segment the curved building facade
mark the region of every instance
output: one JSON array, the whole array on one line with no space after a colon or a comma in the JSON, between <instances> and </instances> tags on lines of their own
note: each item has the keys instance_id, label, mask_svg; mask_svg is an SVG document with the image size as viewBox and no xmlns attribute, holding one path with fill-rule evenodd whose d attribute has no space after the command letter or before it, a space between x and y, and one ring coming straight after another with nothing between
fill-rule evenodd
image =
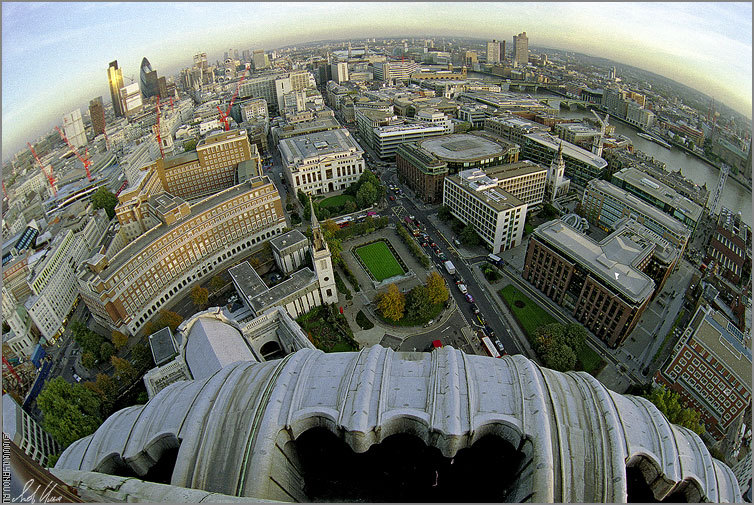
<instances>
[{"instance_id":1,"label":"curved building facade","mask_svg":"<svg viewBox=\"0 0 754 505\"><path fill-rule=\"evenodd\" d=\"M150 63L146 57L144 57L140 66L140 88L144 98L148 98L153 96L157 96L158 90L157 73L152 68Z\"/></svg>"},{"instance_id":2,"label":"curved building facade","mask_svg":"<svg viewBox=\"0 0 754 505\"><path fill-rule=\"evenodd\" d=\"M637 479L657 499L669 498L673 501L735 502L742 499L733 471L710 455L700 438L689 430L671 424L651 403L641 398L613 393L586 372L562 373L543 368L519 355L499 359L467 355L448 346L430 353L396 352L376 345L358 352L328 353L304 348L277 361L231 363L205 379L172 383L143 406L131 406L112 415L93 435L80 439L65 450L54 468L148 477L155 467L169 472L169 484L228 495L287 501L310 501L297 441L311 429L326 430L347 444L354 453L364 453L394 435L409 434L451 459L464 449L489 442L492 436L508 444L517 455L510 471L512 478L496 501L561 502L627 502Z\"/></svg>"}]
</instances>

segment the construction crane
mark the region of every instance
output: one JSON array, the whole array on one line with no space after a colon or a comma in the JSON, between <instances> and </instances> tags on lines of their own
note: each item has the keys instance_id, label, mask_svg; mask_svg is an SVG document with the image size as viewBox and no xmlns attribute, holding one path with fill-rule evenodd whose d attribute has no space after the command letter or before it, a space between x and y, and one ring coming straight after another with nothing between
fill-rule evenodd
<instances>
[{"instance_id":1,"label":"construction crane","mask_svg":"<svg viewBox=\"0 0 754 505\"><path fill-rule=\"evenodd\" d=\"M34 158L40 167L42 171L48 179L48 181L53 192L53 196L57 196L57 191L55 187L55 181L51 165L50 167L50 171L49 173L46 171L44 166L38 157L36 153L30 143L27 144Z\"/></svg>"},{"instance_id":2,"label":"construction crane","mask_svg":"<svg viewBox=\"0 0 754 505\"><path fill-rule=\"evenodd\" d=\"M220 114L220 120L224 125L224 130L227 131L230 129L229 125L228 116L230 115L233 103L237 97L240 90L240 86L243 82L245 80L245 76L242 77L238 84L235 92L233 96L230 101L227 112L223 112L218 105L217 108Z\"/></svg>"},{"instance_id":3,"label":"construction crane","mask_svg":"<svg viewBox=\"0 0 754 505\"><path fill-rule=\"evenodd\" d=\"M591 111L598 121L601 126L599 136L595 136L593 142L592 151L596 156L601 157L603 148L603 143L606 130L608 124L609 114L607 114L604 120L592 109Z\"/></svg>"},{"instance_id":4,"label":"construction crane","mask_svg":"<svg viewBox=\"0 0 754 505\"><path fill-rule=\"evenodd\" d=\"M91 161L89 158L88 147L85 152L87 158L83 158L78 152L76 148L72 145L63 132L59 127L55 126L55 128L58 132L63 140L68 146L69 148L77 157L83 164L86 171L87 178L90 183L92 179L90 171Z\"/></svg>"},{"instance_id":5,"label":"construction crane","mask_svg":"<svg viewBox=\"0 0 754 505\"><path fill-rule=\"evenodd\" d=\"M5 186L4 181L2 181L2 187L3 193L6 199L7 198L8 198L7 192Z\"/></svg>"},{"instance_id":6,"label":"construction crane","mask_svg":"<svg viewBox=\"0 0 754 505\"><path fill-rule=\"evenodd\" d=\"M161 156L162 159L164 159L164 151L162 145L160 130L161 130L160 125L160 97L158 94L157 99L157 106L156 104L157 112L156 137L158 142Z\"/></svg>"}]
</instances>

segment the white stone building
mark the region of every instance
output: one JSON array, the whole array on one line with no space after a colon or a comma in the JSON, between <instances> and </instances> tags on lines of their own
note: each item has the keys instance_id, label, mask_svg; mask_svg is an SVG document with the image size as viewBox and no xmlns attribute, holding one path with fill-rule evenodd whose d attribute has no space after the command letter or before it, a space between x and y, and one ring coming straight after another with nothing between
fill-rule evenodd
<instances>
[{"instance_id":1,"label":"white stone building","mask_svg":"<svg viewBox=\"0 0 754 505\"><path fill-rule=\"evenodd\" d=\"M309 194L321 194L345 189L358 179L365 169L364 152L353 139L346 129L339 129L298 136L281 140L279 145L285 176L294 195L299 189Z\"/></svg>"},{"instance_id":2,"label":"white stone building","mask_svg":"<svg viewBox=\"0 0 754 505\"><path fill-rule=\"evenodd\" d=\"M2 401L3 409L3 433L19 447L26 454L43 467L48 467L48 457L61 451L61 446L28 414L13 400L9 394L3 394ZM39 494L37 498L44 495Z\"/></svg>"}]
</instances>

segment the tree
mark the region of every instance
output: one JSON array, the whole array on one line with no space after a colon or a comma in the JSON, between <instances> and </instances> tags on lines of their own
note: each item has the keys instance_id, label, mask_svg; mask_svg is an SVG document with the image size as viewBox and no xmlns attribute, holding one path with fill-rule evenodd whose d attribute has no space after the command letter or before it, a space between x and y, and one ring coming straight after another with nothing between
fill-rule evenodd
<instances>
[{"instance_id":1,"label":"tree","mask_svg":"<svg viewBox=\"0 0 754 505\"><path fill-rule=\"evenodd\" d=\"M431 304L435 305L446 302L449 297L449 292L442 276L437 272L434 271L429 273L426 280L427 294L429 300Z\"/></svg>"},{"instance_id":2,"label":"tree","mask_svg":"<svg viewBox=\"0 0 754 505\"><path fill-rule=\"evenodd\" d=\"M94 432L102 422L100 415L100 403L94 392L79 384L70 384L61 377L56 377L47 383L37 398L37 404L43 416L42 425L46 431L65 447L77 440Z\"/></svg>"},{"instance_id":3,"label":"tree","mask_svg":"<svg viewBox=\"0 0 754 505\"><path fill-rule=\"evenodd\" d=\"M132 363L137 370L147 370L155 367L155 365L152 353L149 347L143 344L135 344L131 350L131 359Z\"/></svg>"},{"instance_id":4,"label":"tree","mask_svg":"<svg viewBox=\"0 0 754 505\"><path fill-rule=\"evenodd\" d=\"M550 219L557 218L560 214L558 210L552 205L548 203L544 203L541 211L538 216L544 219Z\"/></svg>"},{"instance_id":5,"label":"tree","mask_svg":"<svg viewBox=\"0 0 754 505\"><path fill-rule=\"evenodd\" d=\"M133 365L127 360L112 355L110 359L115 371L115 378L119 381L126 383L131 383L137 376L137 372Z\"/></svg>"},{"instance_id":6,"label":"tree","mask_svg":"<svg viewBox=\"0 0 754 505\"><path fill-rule=\"evenodd\" d=\"M357 203L352 200L348 200L344 205L343 209L345 213L349 213L349 214L354 212L359 209L358 208Z\"/></svg>"},{"instance_id":7,"label":"tree","mask_svg":"<svg viewBox=\"0 0 754 505\"><path fill-rule=\"evenodd\" d=\"M210 288L213 292L216 292L223 288L227 283L226 279L224 279L222 275L216 275L211 279L209 284Z\"/></svg>"},{"instance_id":8,"label":"tree","mask_svg":"<svg viewBox=\"0 0 754 505\"><path fill-rule=\"evenodd\" d=\"M208 302L208 298L209 292L206 288L204 288L197 284L192 287L190 294L192 301L196 307L200 309L206 307Z\"/></svg>"},{"instance_id":9,"label":"tree","mask_svg":"<svg viewBox=\"0 0 754 505\"><path fill-rule=\"evenodd\" d=\"M186 141L183 145L184 151L188 152L189 151L193 151L196 149L197 141L196 139L191 139Z\"/></svg>"},{"instance_id":10,"label":"tree","mask_svg":"<svg viewBox=\"0 0 754 505\"><path fill-rule=\"evenodd\" d=\"M105 210L110 220L115 216L115 207L118 203L118 199L114 194L103 187L101 187L92 195L91 200L94 209L96 210L101 208Z\"/></svg>"},{"instance_id":11,"label":"tree","mask_svg":"<svg viewBox=\"0 0 754 505\"><path fill-rule=\"evenodd\" d=\"M89 352L84 352L81 357L81 361L83 366L88 369L90 369L94 367L96 363L96 359L93 353Z\"/></svg>"},{"instance_id":12,"label":"tree","mask_svg":"<svg viewBox=\"0 0 754 505\"><path fill-rule=\"evenodd\" d=\"M450 208L444 205L439 208L438 213L438 217L444 222L446 222L450 220L454 217Z\"/></svg>"},{"instance_id":13,"label":"tree","mask_svg":"<svg viewBox=\"0 0 754 505\"><path fill-rule=\"evenodd\" d=\"M432 305L429 298L429 291L427 287L423 285L418 285L411 289L406 297L406 316L416 320L423 321L428 321L432 310Z\"/></svg>"},{"instance_id":14,"label":"tree","mask_svg":"<svg viewBox=\"0 0 754 505\"><path fill-rule=\"evenodd\" d=\"M685 408L681 403L681 399L679 394L663 386L659 386L654 388L645 398L652 402L667 418L671 423L683 426L691 430L700 435L706 430L701 422L701 416L699 412L689 408Z\"/></svg>"},{"instance_id":15,"label":"tree","mask_svg":"<svg viewBox=\"0 0 754 505\"><path fill-rule=\"evenodd\" d=\"M83 383L83 386L94 392L99 398L101 406L100 411L103 418L109 416L111 412L118 394L118 386L110 376L102 373L97 374L95 382L91 382L91 381Z\"/></svg>"},{"instance_id":16,"label":"tree","mask_svg":"<svg viewBox=\"0 0 754 505\"><path fill-rule=\"evenodd\" d=\"M585 345L587 333L586 329L582 325L575 323L566 324L564 335L564 342L578 354L583 349Z\"/></svg>"},{"instance_id":17,"label":"tree","mask_svg":"<svg viewBox=\"0 0 754 505\"><path fill-rule=\"evenodd\" d=\"M114 354L115 350L113 345L109 342L102 342L99 353L100 359L103 361L107 361Z\"/></svg>"},{"instance_id":18,"label":"tree","mask_svg":"<svg viewBox=\"0 0 754 505\"><path fill-rule=\"evenodd\" d=\"M459 235L460 241L466 245L473 246L479 243L480 239L475 230L475 226L471 223L466 225Z\"/></svg>"},{"instance_id":19,"label":"tree","mask_svg":"<svg viewBox=\"0 0 754 505\"><path fill-rule=\"evenodd\" d=\"M364 182L360 187L356 195L356 202L359 208L363 208L367 207L371 205L377 201L378 193L376 187L370 182Z\"/></svg>"},{"instance_id":20,"label":"tree","mask_svg":"<svg viewBox=\"0 0 754 505\"><path fill-rule=\"evenodd\" d=\"M163 328L168 327L174 332L179 325L183 322L183 317L175 312L167 310L161 310L158 317L150 327L149 333L155 332Z\"/></svg>"},{"instance_id":21,"label":"tree","mask_svg":"<svg viewBox=\"0 0 754 505\"><path fill-rule=\"evenodd\" d=\"M405 310L405 296L399 289L396 284L390 284L386 292L378 294L376 299L378 307L384 317L391 320L396 321L400 320L404 316Z\"/></svg>"},{"instance_id":22,"label":"tree","mask_svg":"<svg viewBox=\"0 0 754 505\"><path fill-rule=\"evenodd\" d=\"M113 330L111 336L112 341L116 349L120 350L122 348L127 344L128 340L128 336L116 330Z\"/></svg>"},{"instance_id":23,"label":"tree","mask_svg":"<svg viewBox=\"0 0 754 505\"><path fill-rule=\"evenodd\" d=\"M328 219L321 223L321 228L324 238L328 240L335 237L340 229L340 228L332 219Z\"/></svg>"}]
</instances>

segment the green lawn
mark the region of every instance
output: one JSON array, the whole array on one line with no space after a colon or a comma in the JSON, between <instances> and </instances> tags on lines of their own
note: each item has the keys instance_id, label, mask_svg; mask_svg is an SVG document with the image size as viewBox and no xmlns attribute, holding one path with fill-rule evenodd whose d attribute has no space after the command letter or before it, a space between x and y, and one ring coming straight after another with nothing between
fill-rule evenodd
<instances>
[{"instance_id":1,"label":"green lawn","mask_svg":"<svg viewBox=\"0 0 754 505\"><path fill-rule=\"evenodd\" d=\"M583 349L577 354L577 358L580 363L583 370L593 375L599 372L604 367L605 363L597 353L592 348L585 344Z\"/></svg>"},{"instance_id":2,"label":"green lawn","mask_svg":"<svg viewBox=\"0 0 754 505\"><path fill-rule=\"evenodd\" d=\"M513 313L519 324L523 329L530 342L532 342L534 337L534 332L539 326L558 322L556 320L514 286L510 284L498 292ZM517 307L515 302L522 302L524 307Z\"/></svg>"},{"instance_id":3,"label":"green lawn","mask_svg":"<svg viewBox=\"0 0 754 505\"><path fill-rule=\"evenodd\" d=\"M386 243L382 241L378 241L358 248L355 251L369 270L374 278L379 282L391 277L404 274L405 272L391 252Z\"/></svg>"},{"instance_id":4,"label":"green lawn","mask_svg":"<svg viewBox=\"0 0 754 505\"><path fill-rule=\"evenodd\" d=\"M344 195L338 195L326 198L318 203L321 208L340 208L345 205L346 201L354 201L355 203L355 198L349 195L342 194Z\"/></svg>"}]
</instances>

